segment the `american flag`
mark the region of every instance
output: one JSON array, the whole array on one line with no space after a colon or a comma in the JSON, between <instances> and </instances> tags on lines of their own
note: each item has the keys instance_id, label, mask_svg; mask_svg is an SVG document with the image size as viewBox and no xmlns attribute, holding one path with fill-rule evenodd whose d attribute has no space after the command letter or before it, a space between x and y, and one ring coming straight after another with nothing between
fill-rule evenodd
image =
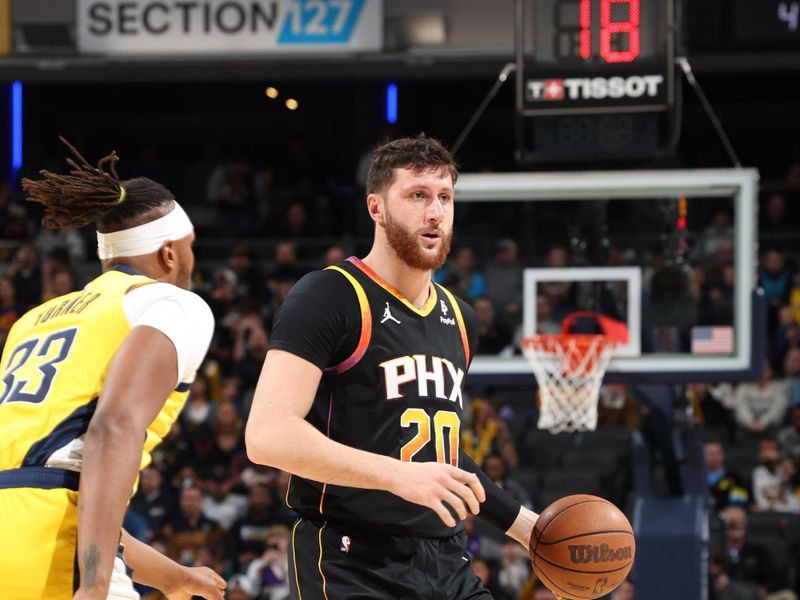
<instances>
[{"instance_id":1,"label":"american flag","mask_svg":"<svg viewBox=\"0 0 800 600\"><path fill-rule=\"evenodd\" d=\"M732 353L734 350L733 326L699 326L692 328L691 337L691 352L699 354L720 353Z\"/></svg>"}]
</instances>

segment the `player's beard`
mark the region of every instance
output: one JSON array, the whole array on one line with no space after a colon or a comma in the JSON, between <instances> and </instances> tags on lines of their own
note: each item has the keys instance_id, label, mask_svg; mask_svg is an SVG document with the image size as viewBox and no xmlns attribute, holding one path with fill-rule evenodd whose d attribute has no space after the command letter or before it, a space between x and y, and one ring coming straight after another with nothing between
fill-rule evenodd
<instances>
[{"instance_id":1,"label":"player's beard","mask_svg":"<svg viewBox=\"0 0 800 600\"><path fill-rule=\"evenodd\" d=\"M420 245L418 232L409 231L402 223L393 219L391 215L387 210L385 222L385 232L390 245L400 259L410 267L421 270L435 270L441 268L444 264L450 251L452 238L452 229L448 231L439 231L441 237L438 251L432 255L424 252Z\"/></svg>"}]
</instances>

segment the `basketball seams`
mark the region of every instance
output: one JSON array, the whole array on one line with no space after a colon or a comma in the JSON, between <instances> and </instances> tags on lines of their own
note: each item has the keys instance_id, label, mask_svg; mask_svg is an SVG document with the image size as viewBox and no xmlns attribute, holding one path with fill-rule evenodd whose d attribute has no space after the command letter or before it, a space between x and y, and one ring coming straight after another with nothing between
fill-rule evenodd
<instances>
[{"instance_id":1,"label":"basketball seams","mask_svg":"<svg viewBox=\"0 0 800 600\"><path fill-rule=\"evenodd\" d=\"M555 518L569 509L575 506L586 503L595 502L606 503L611 504L607 501L598 497L594 497L576 502L562 509L553 515L542 529L538 536L534 535L535 541L533 552L535 557L537 554L537 549L541 538L544 534L546 530L555 519ZM536 529L534 525L534 534L536 533Z\"/></svg>"},{"instance_id":2,"label":"basketball seams","mask_svg":"<svg viewBox=\"0 0 800 600\"><path fill-rule=\"evenodd\" d=\"M589 571L567 567L549 560L543 556L538 554L535 556L551 565L560 569L585 575L591 575L615 573L616 572L627 568L631 566L633 562L633 560L626 564L617 568L605 571Z\"/></svg>"},{"instance_id":3,"label":"basketball seams","mask_svg":"<svg viewBox=\"0 0 800 600\"><path fill-rule=\"evenodd\" d=\"M591 499L582 500L568 506L562 509L556 513L551 517L538 536L536 536L537 542L537 546L539 541L544 534L546 530L550 525L557 517L573 507L578 506L582 504L588 503L595 502L614 505L606 500L599 498L589 498ZM535 534L535 527L534 532Z\"/></svg>"},{"instance_id":4,"label":"basketball seams","mask_svg":"<svg viewBox=\"0 0 800 600\"><path fill-rule=\"evenodd\" d=\"M584 537L600 535L616 533L628 535L635 538L633 532L629 530L604 530L602 531L596 531L578 534L576 535L549 542L539 542L544 546L549 546L557 544L582 537Z\"/></svg>"}]
</instances>

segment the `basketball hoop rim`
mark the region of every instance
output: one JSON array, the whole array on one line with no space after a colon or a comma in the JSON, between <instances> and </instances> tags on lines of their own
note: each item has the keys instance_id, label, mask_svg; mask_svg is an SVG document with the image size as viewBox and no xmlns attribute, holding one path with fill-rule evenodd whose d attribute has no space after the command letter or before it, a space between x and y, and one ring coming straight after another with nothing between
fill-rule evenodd
<instances>
[{"instance_id":1,"label":"basketball hoop rim","mask_svg":"<svg viewBox=\"0 0 800 600\"><path fill-rule=\"evenodd\" d=\"M572 342L580 351L584 352L593 346L599 351L603 351L607 348L612 349L617 346L617 341L611 337L599 334L581 334L559 333L557 334L540 334L524 337L522 341L522 349L527 352L535 352L539 350L536 346L545 347L551 343L556 343L564 347L567 343Z\"/></svg>"}]
</instances>

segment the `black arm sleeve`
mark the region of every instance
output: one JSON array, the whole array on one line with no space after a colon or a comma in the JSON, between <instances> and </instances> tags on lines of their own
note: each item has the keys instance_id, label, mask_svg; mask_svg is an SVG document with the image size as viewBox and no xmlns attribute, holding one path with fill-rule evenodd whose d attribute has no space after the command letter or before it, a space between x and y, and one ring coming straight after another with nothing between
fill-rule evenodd
<instances>
[{"instance_id":1,"label":"black arm sleeve","mask_svg":"<svg viewBox=\"0 0 800 600\"><path fill-rule=\"evenodd\" d=\"M492 481L463 451L460 456L460 465L466 471L476 474L481 482L486 493L486 500L481 505L481 510L478 516L504 533L511 527L518 515L522 505L513 499L501 488Z\"/></svg>"},{"instance_id":2,"label":"black arm sleeve","mask_svg":"<svg viewBox=\"0 0 800 600\"><path fill-rule=\"evenodd\" d=\"M269 348L287 351L309 361L322 370L347 359L357 346L361 326L358 300L354 289L344 276L333 270L311 272L299 280L290 292L275 316L269 342Z\"/></svg>"}]
</instances>

